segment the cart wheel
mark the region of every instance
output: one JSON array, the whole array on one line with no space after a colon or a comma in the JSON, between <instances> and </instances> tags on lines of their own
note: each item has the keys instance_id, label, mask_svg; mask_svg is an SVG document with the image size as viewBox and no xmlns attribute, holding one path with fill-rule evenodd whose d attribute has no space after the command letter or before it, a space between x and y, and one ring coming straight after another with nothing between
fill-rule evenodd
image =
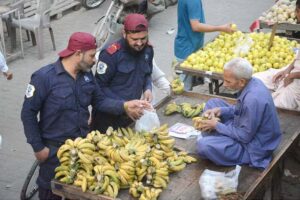
<instances>
[{"instance_id":1,"label":"cart wheel","mask_svg":"<svg viewBox=\"0 0 300 200\"><path fill-rule=\"evenodd\" d=\"M36 183L36 182L38 175L39 167L39 163L36 159L32 166L27 176L23 185L22 190L20 196L21 200L29 200L36 194L38 190L38 186Z\"/></svg>"},{"instance_id":2,"label":"cart wheel","mask_svg":"<svg viewBox=\"0 0 300 200\"><path fill-rule=\"evenodd\" d=\"M82 0L82 3L83 7L84 7L89 10L90 9L96 8L100 6L105 0Z\"/></svg>"}]
</instances>

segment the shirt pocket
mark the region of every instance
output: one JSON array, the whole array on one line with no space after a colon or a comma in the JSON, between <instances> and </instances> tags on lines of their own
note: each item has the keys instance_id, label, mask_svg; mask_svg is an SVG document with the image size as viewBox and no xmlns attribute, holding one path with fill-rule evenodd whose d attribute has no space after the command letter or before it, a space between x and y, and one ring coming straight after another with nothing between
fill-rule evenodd
<instances>
[{"instance_id":1,"label":"shirt pocket","mask_svg":"<svg viewBox=\"0 0 300 200\"><path fill-rule=\"evenodd\" d=\"M75 106L75 102L74 93L72 89L73 88L67 87L60 87L53 89L52 96L52 100L53 104L57 105L61 110L71 109Z\"/></svg>"},{"instance_id":2,"label":"shirt pocket","mask_svg":"<svg viewBox=\"0 0 300 200\"><path fill-rule=\"evenodd\" d=\"M83 108L87 108L90 104L91 105L92 98L94 90L95 89L93 85L87 84L82 86L82 91L81 91L79 100L81 105Z\"/></svg>"},{"instance_id":3,"label":"shirt pocket","mask_svg":"<svg viewBox=\"0 0 300 200\"><path fill-rule=\"evenodd\" d=\"M238 101L235 107L234 114L234 121L233 122L236 127L239 123L239 120L241 115L241 111L242 107L240 102Z\"/></svg>"},{"instance_id":4,"label":"shirt pocket","mask_svg":"<svg viewBox=\"0 0 300 200\"><path fill-rule=\"evenodd\" d=\"M122 85L128 83L134 75L135 64L134 61L124 61L120 63L117 68L117 72L114 79L115 79L115 84L118 85Z\"/></svg>"}]
</instances>

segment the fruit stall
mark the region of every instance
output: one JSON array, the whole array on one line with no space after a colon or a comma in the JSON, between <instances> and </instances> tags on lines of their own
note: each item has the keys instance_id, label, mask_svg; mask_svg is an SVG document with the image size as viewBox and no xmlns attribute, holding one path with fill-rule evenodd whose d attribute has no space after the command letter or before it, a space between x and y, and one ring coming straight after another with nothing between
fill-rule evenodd
<instances>
[{"instance_id":1,"label":"fruit stall","mask_svg":"<svg viewBox=\"0 0 300 200\"><path fill-rule=\"evenodd\" d=\"M196 153L196 138L186 139L175 139L168 134L168 128L179 122L189 125L193 125L192 117L197 113L201 112L206 101L217 96L204 94L184 92L180 95L168 96L159 103L156 109L162 126L149 132L137 133L130 127L116 130L111 129L105 134L100 134L94 131L85 138L78 139L73 141L67 140L57 153L62 164L56 170L56 179L52 181L52 188L53 192L65 198L88 200L101 199L105 200L110 199L179 199L184 200L201 199L201 191L199 187L199 178L205 169L209 169L222 172L226 172L233 169L232 167L220 167L206 160L201 160ZM290 123L300 119L299 112L278 109L283 135L283 139L279 147L274 154L274 158L269 167L263 171L243 165L239 176L237 192L228 194L227 193L219 194L221 199L231 199L230 195L246 199L262 198L265 193L275 198L280 192L280 184L278 184L282 175L283 157L299 139L299 129ZM174 104L185 107L180 114ZM234 103L235 99L222 98L230 103Z\"/></svg>"},{"instance_id":2,"label":"fruit stall","mask_svg":"<svg viewBox=\"0 0 300 200\"><path fill-rule=\"evenodd\" d=\"M270 68L278 69L286 66L293 61L295 55L294 48L298 48L299 44L294 40L290 40L284 37L276 36L272 37L271 33L256 32L248 33L244 33L240 31L237 31L232 34L221 33L212 41L208 43L202 48L188 56L186 60L176 66L175 68L182 71L187 74L194 75L200 77L208 77L211 81L209 84L211 95L213 92L213 84L215 84L216 94L218 94L219 84L219 80L223 80L223 68L225 63L236 57L241 57L247 59L253 66L254 73L264 71Z\"/></svg>"},{"instance_id":3,"label":"fruit stall","mask_svg":"<svg viewBox=\"0 0 300 200\"><path fill-rule=\"evenodd\" d=\"M291 35L291 31L300 31L300 24L297 24L297 20L295 12L296 7L295 2L296 4L296 0L279 0L269 9L267 11L263 12L259 19L260 29L265 29L263 28L269 29L273 27L273 25L277 23L276 29L285 31L286 35L287 36Z\"/></svg>"}]
</instances>

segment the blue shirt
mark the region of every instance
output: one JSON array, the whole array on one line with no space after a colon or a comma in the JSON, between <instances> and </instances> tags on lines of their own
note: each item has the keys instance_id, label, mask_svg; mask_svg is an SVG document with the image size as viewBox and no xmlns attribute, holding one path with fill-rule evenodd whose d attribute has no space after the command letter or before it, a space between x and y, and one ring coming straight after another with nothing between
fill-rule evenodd
<instances>
[{"instance_id":1,"label":"blue shirt","mask_svg":"<svg viewBox=\"0 0 300 200\"><path fill-rule=\"evenodd\" d=\"M177 17L178 25L177 34L175 40L175 56L180 59L185 59L192 53L203 47L204 42L204 32L194 32L190 24L190 20L199 20L200 23L205 23L204 13L201 0L178 0Z\"/></svg>"},{"instance_id":2,"label":"blue shirt","mask_svg":"<svg viewBox=\"0 0 300 200\"><path fill-rule=\"evenodd\" d=\"M88 106L90 105L103 112L118 114L124 113L123 103L125 102L106 98L98 87L96 82L92 73L84 73L82 72L77 74L76 80L71 77L65 70L60 60L52 64L48 65L33 73L30 83L28 86L23 106L21 113L21 117L23 122L25 134L27 138L27 142L31 144L35 152L42 150L45 146L43 140L50 140L59 142L63 142L68 138L85 137L88 132L88 125L89 113ZM39 112L39 119L36 117Z\"/></svg>"},{"instance_id":3,"label":"blue shirt","mask_svg":"<svg viewBox=\"0 0 300 200\"><path fill-rule=\"evenodd\" d=\"M117 49L113 53L109 53L108 49L112 48L111 45L101 51L99 55L99 63L97 64L97 68L95 76L98 84L106 95L111 98L122 100L126 100L140 99L143 92L148 89L152 90L152 85L151 76L153 65L152 66L153 52L153 48L147 45L147 47L141 52L137 54L134 54L129 51L123 38L115 43Z\"/></svg>"},{"instance_id":4,"label":"blue shirt","mask_svg":"<svg viewBox=\"0 0 300 200\"><path fill-rule=\"evenodd\" d=\"M249 154L252 166L266 168L270 162L272 153L280 143L281 137L280 125L279 122L276 109L269 91L260 80L253 77L242 91L237 100L237 104L235 106L225 107L221 107L221 115L233 119L230 123L226 124L221 123L217 123L216 129L219 133L234 139L244 146L247 150Z\"/></svg>"}]
</instances>

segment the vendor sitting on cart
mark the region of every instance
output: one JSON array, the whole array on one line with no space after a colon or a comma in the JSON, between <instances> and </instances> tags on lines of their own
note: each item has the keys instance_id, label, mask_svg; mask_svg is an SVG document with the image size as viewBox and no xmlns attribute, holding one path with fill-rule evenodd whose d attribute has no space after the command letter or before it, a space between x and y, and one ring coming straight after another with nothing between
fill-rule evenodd
<instances>
[{"instance_id":1,"label":"vendor sitting on cart","mask_svg":"<svg viewBox=\"0 0 300 200\"><path fill-rule=\"evenodd\" d=\"M253 167L262 168L266 168L271 161L272 153L280 143L281 137L280 127L276 109L269 91L260 80L252 77L252 66L248 61L242 58L235 58L224 65L224 86L229 89L238 91L238 95L236 105L231 105L223 100L217 98L209 100L206 104L204 116L208 117L208 120L203 120L202 125L203 137L197 141L198 152L202 158L211 160L218 165L230 166L248 164ZM216 117L220 117L221 121L218 121Z\"/></svg>"},{"instance_id":2,"label":"vendor sitting on cart","mask_svg":"<svg viewBox=\"0 0 300 200\"><path fill-rule=\"evenodd\" d=\"M276 107L287 108L287 109L296 110L300 111L300 54L298 50L296 58L291 64L281 69L270 69L266 71L257 73L253 75L255 77L261 80L266 86L269 89L273 92L272 95Z\"/></svg>"}]
</instances>

